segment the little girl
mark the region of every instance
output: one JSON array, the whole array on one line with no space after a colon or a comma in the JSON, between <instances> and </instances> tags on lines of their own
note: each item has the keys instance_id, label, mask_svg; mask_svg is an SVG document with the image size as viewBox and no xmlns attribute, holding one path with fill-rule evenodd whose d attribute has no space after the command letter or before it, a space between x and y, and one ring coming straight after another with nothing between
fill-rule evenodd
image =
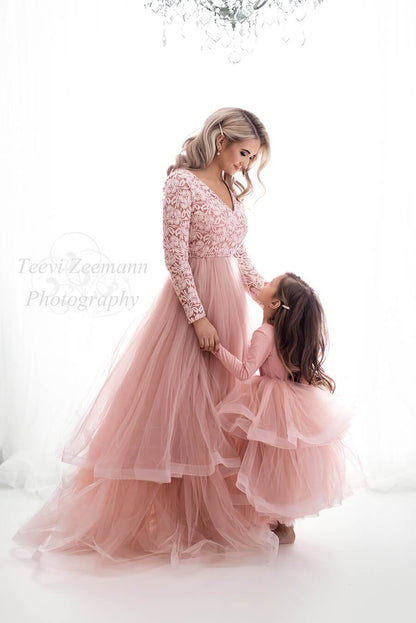
<instances>
[{"instance_id":1,"label":"little girl","mask_svg":"<svg viewBox=\"0 0 416 623\"><path fill-rule=\"evenodd\" d=\"M327 332L325 316L317 294L295 273L287 272L267 283L259 296L264 312L262 325L253 332L246 359L242 362L221 345L213 353L239 380L223 400L216 405L216 413L222 427L239 440L242 448L242 460L235 485L243 491L249 502L259 512L265 514L280 543L293 543L295 539L294 519L311 515L318 515L322 509L341 504L342 500L353 493L353 487L368 486L358 456L341 441L354 414L334 398L335 381L324 373L322 366L327 340ZM260 376L254 374L260 367Z\"/></svg>"}]
</instances>

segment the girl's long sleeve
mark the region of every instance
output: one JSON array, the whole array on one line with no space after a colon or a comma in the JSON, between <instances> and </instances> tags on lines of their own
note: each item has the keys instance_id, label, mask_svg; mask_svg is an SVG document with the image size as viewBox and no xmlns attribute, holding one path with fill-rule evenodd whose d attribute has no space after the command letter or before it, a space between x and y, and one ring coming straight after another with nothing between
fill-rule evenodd
<instances>
[{"instance_id":1,"label":"girl's long sleeve","mask_svg":"<svg viewBox=\"0 0 416 623\"><path fill-rule=\"evenodd\" d=\"M265 280L261 274L254 267L247 253L244 243L243 242L233 254L236 258L238 262L241 275L242 275L245 286L248 293L256 302L260 304L257 298L258 294L265 284Z\"/></svg>"},{"instance_id":2,"label":"girl's long sleeve","mask_svg":"<svg viewBox=\"0 0 416 623\"><path fill-rule=\"evenodd\" d=\"M186 180L179 176L167 177L163 189L163 244L165 264L170 274L173 287L183 308L187 318L188 325L207 315L198 294L189 260L189 231L191 214L192 198L191 190Z\"/></svg>"},{"instance_id":3,"label":"girl's long sleeve","mask_svg":"<svg viewBox=\"0 0 416 623\"><path fill-rule=\"evenodd\" d=\"M217 352L212 353L217 357L226 368L230 372L236 377L241 380L245 380L254 375L267 358L271 351L273 344L270 339L270 333L263 325L255 330L252 336L250 344L248 348L247 356L245 360L241 361L231 353L221 344Z\"/></svg>"}]
</instances>

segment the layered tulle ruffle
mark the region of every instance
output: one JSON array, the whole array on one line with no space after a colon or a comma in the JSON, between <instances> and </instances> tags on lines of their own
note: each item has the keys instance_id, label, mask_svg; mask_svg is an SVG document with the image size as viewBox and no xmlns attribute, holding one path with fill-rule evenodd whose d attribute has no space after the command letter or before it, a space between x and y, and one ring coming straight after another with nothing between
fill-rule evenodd
<instances>
[{"instance_id":1,"label":"layered tulle ruffle","mask_svg":"<svg viewBox=\"0 0 416 623\"><path fill-rule=\"evenodd\" d=\"M239 381L230 393L217 404L217 416L223 429L245 444L236 484L258 512L265 513L288 525L293 525L295 519L318 514L323 509L338 505L357 488L367 486L360 460L357 455L345 441L354 413L326 389L265 376L255 376L243 382Z\"/></svg>"},{"instance_id":2,"label":"layered tulle ruffle","mask_svg":"<svg viewBox=\"0 0 416 623\"><path fill-rule=\"evenodd\" d=\"M215 415L215 404L235 386L235 380L211 354L201 350L193 326L188 323L169 278L122 353L116 360L102 386L63 448L61 460L71 466L52 496L33 517L24 524L14 536L16 542L43 552L80 553L94 550L106 561L130 561L156 554L166 554L171 561L215 555L237 556L259 552L269 559L277 554L278 537L270 531L266 516L252 508L244 494L234 485L241 462L239 441L222 429ZM209 319L216 328L223 344L240 357L245 356L250 332L245 291L235 257L191 257L190 261L196 285Z\"/></svg>"},{"instance_id":3,"label":"layered tulle ruffle","mask_svg":"<svg viewBox=\"0 0 416 623\"><path fill-rule=\"evenodd\" d=\"M210 476L172 478L172 482L160 484L144 480L95 478L91 470L83 468L70 469L64 476L59 487L48 501L20 530L14 538L16 542L39 554L74 554L84 556L95 551L100 557L94 562L95 568L128 563L159 555L172 564L198 559L208 561L260 554L263 560L272 561L277 553L279 543L277 538L270 530L266 521L252 508L233 501L234 478L223 478L218 469ZM66 561L61 557L61 567L68 568Z\"/></svg>"}]
</instances>

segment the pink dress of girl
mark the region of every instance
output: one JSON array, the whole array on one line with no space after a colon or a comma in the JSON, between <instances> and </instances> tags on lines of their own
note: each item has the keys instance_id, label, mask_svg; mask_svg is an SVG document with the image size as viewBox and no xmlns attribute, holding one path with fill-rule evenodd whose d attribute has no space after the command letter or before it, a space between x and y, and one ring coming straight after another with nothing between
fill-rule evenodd
<instances>
[{"instance_id":1,"label":"pink dress of girl","mask_svg":"<svg viewBox=\"0 0 416 623\"><path fill-rule=\"evenodd\" d=\"M248 228L244 207L232 192L233 210L206 184L190 170L176 169L169 174L163 188L163 243L166 266L170 274L121 355L114 363L101 389L63 448L62 461L77 467L72 473L66 474L52 496L13 536L16 542L39 552L99 552L101 561L122 562L160 554L167 555L173 565L180 559L209 557L213 554L237 556L254 553L272 560L278 550L278 538L270 529L264 516L253 509L235 483L240 464L240 445L221 428L215 414L215 404L233 388L236 380L210 352L201 350L192 323L206 315L217 330L221 342L240 357L245 355L250 335L247 293L255 300L265 281L251 263L243 243Z\"/></svg>"},{"instance_id":2,"label":"pink dress of girl","mask_svg":"<svg viewBox=\"0 0 416 623\"><path fill-rule=\"evenodd\" d=\"M224 430L243 441L242 461L235 484L246 496L255 509L287 525L293 525L296 518L319 514L320 510L341 504L343 499L353 493L353 488L368 486L359 457L345 442L344 436L349 427L354 414L327 390L304 383L291 382L276 351L273 325L265 322L254 331L246 357L241 361L222 344L214 355L237 380L237 384L217 405L217 416ZM260 368L260 375L253 374Z\"/></svg>"}]
</instances>

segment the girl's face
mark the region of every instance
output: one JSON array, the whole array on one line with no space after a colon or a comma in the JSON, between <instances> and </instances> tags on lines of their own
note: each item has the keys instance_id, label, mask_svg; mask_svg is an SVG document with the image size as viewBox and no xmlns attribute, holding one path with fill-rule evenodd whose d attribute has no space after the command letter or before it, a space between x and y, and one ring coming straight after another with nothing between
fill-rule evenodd
<instances>
[{"instance_id":1,"label":"girl's face","mask_svg":"<svg viewBox=\"0 0 416 623\"><path fill-rule=\"evenodd\" d=\"M259 139L251 139L233 143L228 143L224 137L219 137L223 140L217 140L220 145L220 150L221 154L218 158L218 163L221 169L230 175L234 175L242 169L247 169L249 165L257 154L261 144Z\"/></svg>"},{"instance_id":2,"label":"girl's face","mask_svg":"<svg viewBox=\"0 0 416 623\"><path fill-rule=\"evenodd\" d=\"M275 292L276 292L279 285L280 281L284 278L285 274L283 274L276 277L270 282L266 282L258 296L258 300L265 305L271 305L277 301L278 299L274 297Z\"/></svg>"}]
</instances>

